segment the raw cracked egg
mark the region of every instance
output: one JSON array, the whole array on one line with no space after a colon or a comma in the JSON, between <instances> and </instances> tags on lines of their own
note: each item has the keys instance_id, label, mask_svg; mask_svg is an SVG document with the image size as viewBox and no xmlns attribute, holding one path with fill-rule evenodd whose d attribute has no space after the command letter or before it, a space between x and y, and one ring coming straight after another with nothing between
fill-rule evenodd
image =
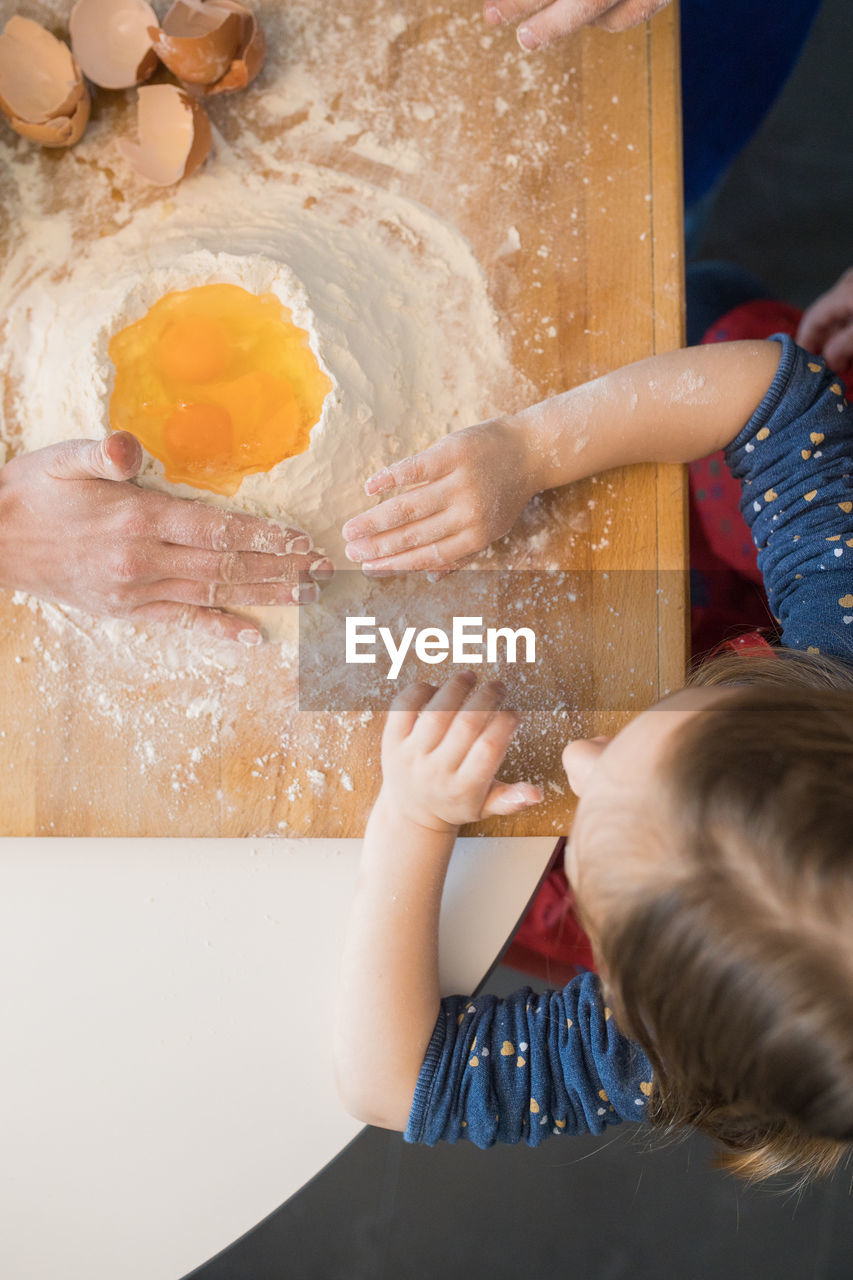
<instances>
[{"instance_id":1,"label":"raw cracked egg","mask_svg":"<svg viewBox=\"0 0 853 1280\"><path fill-rule=\"evenodd\" d=\"M110 402L110 427L132 432L163 465L167 479L228 495L235 493L245 475L268 470L285 459L305 451L332 384L311 349L307 332L293 324L289 310L271 293L256 295L232 284L211 284L167 294L156 302L143 318L113 335L108 352L117 372Z\"/></svg>"}]
</instances>

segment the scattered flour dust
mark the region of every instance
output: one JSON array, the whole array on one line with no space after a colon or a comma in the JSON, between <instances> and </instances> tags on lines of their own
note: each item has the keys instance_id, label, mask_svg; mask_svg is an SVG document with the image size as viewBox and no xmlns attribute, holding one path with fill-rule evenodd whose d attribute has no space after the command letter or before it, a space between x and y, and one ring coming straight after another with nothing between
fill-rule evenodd
<instances>
[{"instance_id":1,"label":"scattered flour dust","mask_svg":"<svg viewBox=\"0 0 853 1280\"><path fill-rule=\"evenodd\" d=\"M3 130L0 146L0 382L0 453L32 450L67 437L104 435L113 373L106 347L113 332L142 315L163 292L221 280L276 293L292 311L333 383L308 451L263 475L247 477L232 500L167 483L159 464L149 458L139 483L302 526L337 565L346 565L339 528L367 504L362 483L372 472L455 429L536 397L511 368L481 267L463 235L405 192L405 181L480 129L458 87L470 78L474 58L497 57L500 84L521 79L524 98L517 117L507 115L507 150L528 153L532 112L541 112L539 74L510 41L500 54L482 34L478 16L441 3L415 26L399 6L378 0L356 31L351 16L305 0L280 5L258 0L270 51L262 76L247 94L211 104L216 150L201 172L169 192L156 191L128 173L116 150L117 138L133 129L131 94L103 97L83 140L66 154L43 152ZM124 743L143 780L155 778L176 794L175 818L189 811L180 797L195 785L202 804L221 807L210 828L227 835L287 831L281 808L313 794L327 806L354 787L345 752L358 718L342 717L330 746L322 724L309 730L297 709L295 610L262 610L256 614L271 642L254 651L152 626L143 629L15 594L35 629L32 650L22 652L43 703L62 707L69 668L81 703L67 713L71 730L82 714ZM277 779L255 808L252 830L228 825L242 820L235 785L226 776L229 758L246 751L235 723L248 715L263 740L252 773ZM387 92L374 69L394 71L417 27L420 46L429 50L435 75L416 97ZM33 0L30 15L58 29L68 20L65 0ZM461 204L481 199L479 186L462 182L456 194ZM522 520L522 536L538 535L542 525L533 509ZM537 126L543 156L553 143L546 120ZM503 253L512 254L521 242L511 226ZM141 817L137 834L153 834Z\"/></svg>"},{"instance_id":2,"label":"scattered flour dust","mask_svg":"<svg viewBox=\"0 0 853 1280\"><path fill-rule=\"evenodd\" d=\"M144 209L115 234L94 240L64 268L66 237L21 239L0 281L0 305L8 318L2 362L20 388L3 425L3 436L26 451L73 437L107 433L113 369L106 350L112 334L142 316L163 293L217 281L238 284L257 294L272 290L289 308L333 382L308 450L262 474L246 476L233 499L166 482L161 464L149 458L140 483L299 526L339 565L346 566L340 527L369 504L362 485L372 472L431 443L449 430L477 421L492 407L484 397L506 394L511 374L481 271L465 239L420 206L372 186L301 164L260 180L235 161L222 164L179 189L172 201ZM259 616L270 639L293 635L293 609L264 609ZM242 202L247 209L236 228L229 219Z\"/></svg>"}]
</instances>

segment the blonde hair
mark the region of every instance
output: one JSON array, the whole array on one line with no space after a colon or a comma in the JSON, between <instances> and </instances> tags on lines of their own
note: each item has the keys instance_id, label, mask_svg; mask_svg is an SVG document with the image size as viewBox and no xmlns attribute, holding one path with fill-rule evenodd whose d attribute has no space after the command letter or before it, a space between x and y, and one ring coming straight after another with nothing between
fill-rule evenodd
<instances>
[{"instance_id":1,"label":"blonde hair","mask_svg":"<svg viewBox=\"0 0 853 1280\"><path fill-rule=\"evenodd\" d=\"M792 1172L803 1180L831 1172L853 1145L853 667L825 656L783 649L713 658L691 677L691 684L730 686L731 694L677 730L663 760L665 827L677 844L672 873L656 877L613 922L599 948L619 1026L646 1048L655 1074L650 1119L670 1131L693 1125L720 1144L719 1165L751 1180Z\"/></svg>"}]
</instances>

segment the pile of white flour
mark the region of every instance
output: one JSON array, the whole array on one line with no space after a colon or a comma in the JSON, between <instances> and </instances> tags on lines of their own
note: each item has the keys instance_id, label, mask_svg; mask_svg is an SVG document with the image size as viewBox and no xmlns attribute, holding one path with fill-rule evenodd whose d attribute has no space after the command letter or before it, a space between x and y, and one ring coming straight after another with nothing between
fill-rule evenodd
<instances>
[{"instance_id":1,"label":"pile of white flour","mask_svg":"<svg viewBox=\"0 0 853 1280\"><path fill-rule=\"evenodd\" d=\"M232 499L165 481L161 464L149 458L141 482L189 497L298 525L339 565L346 566L340 527L369 504L362 486L372 472L485 415L484 391L507 386L511 375L481 270L465 239L421 206L370 185L303 163L260 179L231 156L182 186L169 201L140 210L121 230L73 250L61 226L21 235L0 279L0 311L8 318L0 363L16 391L0 425L4 440L27 451L71 437L96 437L109 431L108 406L114 371L106 350L112 334L142 316L163 293L217 281L237 284L255 293L272 291L292 310L294 322L308 331L313 351L334 382L308 450L265 473L246 477ZM262 620L271 639L283 638L293 621L291 609L263 610Z\"/></svg>"}]
</instances>

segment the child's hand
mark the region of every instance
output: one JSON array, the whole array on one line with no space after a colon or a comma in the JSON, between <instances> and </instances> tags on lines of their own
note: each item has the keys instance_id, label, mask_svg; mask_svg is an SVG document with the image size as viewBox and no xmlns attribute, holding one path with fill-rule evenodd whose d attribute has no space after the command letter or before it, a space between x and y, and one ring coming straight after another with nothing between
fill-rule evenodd
<instances>
[{"instance_id":1,"label":"child's hand","mask_svg":"<svg viewBox=\"0 0 853 1280\"><path fill-rule=\"evenodd\" d=\"M456 431L424 452L395 463L369 478L364 488L371 496L407 486L420 486L348 521L343 528L347 558L360 564L365 573L418 570L444 571L456 568L508 532L534 491L524 433L499 420Z\"/></svg>"},{"instance_id":2,"label":"child's hand","mask_svg":"<svg viewBox=\"0 0 853 1280\"><path fill-rule=\"evenodd\" d=\"M438 690L424 684L411 684L396 697L389 712L382 740L383 787L378 803L424 828L443 833L490 815L515 813L542 801L542 789L529 783L507 784L494 780L520 719L513 710L499 710L506 692L499 682L488 682L472 694L476 678L468 671L453 676Z\"/></svg>"}]
</instances>

